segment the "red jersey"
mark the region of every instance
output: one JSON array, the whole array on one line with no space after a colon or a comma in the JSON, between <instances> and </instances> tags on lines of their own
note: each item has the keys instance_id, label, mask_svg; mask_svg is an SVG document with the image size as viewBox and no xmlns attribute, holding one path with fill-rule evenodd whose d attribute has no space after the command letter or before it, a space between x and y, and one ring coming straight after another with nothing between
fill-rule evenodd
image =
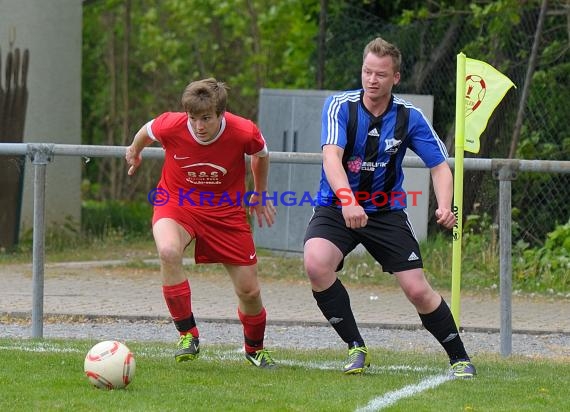
<instances>
[{"instance_id":1,"label":"red jersey","mask_svg":"<svg viewBox=\"0 0 570 412\"><path fill-rule=\"evenodd\" d=\"M173 201L179 206L226 208L230 206L245 206L245 155L252 155L264 149L265 141L258 127L251 121L228 112L223 115L220 131L213 139L207 142L200 141L193 133L187 114L182 112L165 112L147 124L147 131L151 137L161 143L165 151L165 158L161 177L158 186L168 191L170 195L169 205L173 205Z\"/></svg>"}]
</instances>

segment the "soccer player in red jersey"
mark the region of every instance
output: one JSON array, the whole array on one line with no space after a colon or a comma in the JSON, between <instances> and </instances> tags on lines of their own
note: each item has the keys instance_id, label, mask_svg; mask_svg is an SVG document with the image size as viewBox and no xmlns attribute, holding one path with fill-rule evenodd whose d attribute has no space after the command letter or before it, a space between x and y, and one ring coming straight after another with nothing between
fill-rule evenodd
<instances>
[{"instance_id":1,"label":"soccer player in red jersey","mask_svg":"<svg viewBox=\"0 0 570 412\"><path fill-rule=\"evenodd\" d=\"M127 149L125 159L129 167L128 174L133 175L142 162L141 151L157 140L166 152L160 180L152 196L154 207L152 230L160 260L163 296L180 337L175 357L178 362L196 359L199 353L199 333L192 309L190 284L183 270L183 253L194 239L196 263L222 263L229 274L239 301L237 313L243 326L246 357L253 365L260 367L273 367L275 363L263 345L266 322L266 311L263 305L257 275L256 251L246 213L246 205L255 216L258 225L263 228L263 220L269 227L274 223L275 208L271 201L262 197L262 193L267 191L269 164L268 148L262 134L253 122L226 111L227 89L224 83L211 78L190 83L183 92L181 101L184 112L165 112L142 126ZM246 167L245 155L250 155L254 186L253 194L247 197L245 185Z\"/></svg>"}]
</instances>

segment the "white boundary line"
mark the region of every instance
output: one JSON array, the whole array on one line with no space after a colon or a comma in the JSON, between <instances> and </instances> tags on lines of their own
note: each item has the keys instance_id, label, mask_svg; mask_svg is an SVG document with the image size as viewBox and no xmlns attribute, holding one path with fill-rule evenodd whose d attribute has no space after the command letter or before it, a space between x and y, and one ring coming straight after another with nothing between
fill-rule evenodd
<instances>
[{"instance_id":1,"label":"white boundary line","mask_svg":"<svg viewBox=\"0 0 570 412\"><path fill-rule=\"evenodd\" d=\"M394 404L398 401L404 398L413 396L426 390L434 388L447 381L450 380L449 375L436 375L427 378L414 385L409 385L395 391L389 392L372 400L364 407L357 409L356 412L365 412L378 411Z\"/></svg>"},{"instance_id":2,"label":"white boundary line","mask_svg":"<svg viewBox=\"0 0 570 412\"><path fill-rule=\"evenodd\" d=\"M28 352L78 353L82 353L82 350L74 348L66 347L65 343L55 342L36 342L32 341L24 342L19 341L18 344L10 345L0 345L0 350L18 350ZM384 366L372 366L366 370L366 374L380 374L388 372L409 372L426 373L439 371L441 369L431 367L421 366L399 365L386 365ZM243 348L239 348L226 350L205 351L201 352L199 359L207 361L240 361L245 360L243 353ZM340 370L339 362L330 361L301 361L289 359L277 359L278 365L302 367L307 369L330 370ZM134 352L135 358L139 356L144 357L159 357L170 358L173 354L157 349L149 349L144 347Z\"/></svg>"}]
</instances>

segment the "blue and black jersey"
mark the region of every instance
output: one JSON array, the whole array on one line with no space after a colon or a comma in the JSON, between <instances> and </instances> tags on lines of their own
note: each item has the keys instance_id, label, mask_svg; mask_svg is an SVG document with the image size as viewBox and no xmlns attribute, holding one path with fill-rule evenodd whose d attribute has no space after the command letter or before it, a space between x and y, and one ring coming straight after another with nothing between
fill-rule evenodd
<instances>
[{"instance_id":1,"label":"blue and black jersey","mask_svg":"<svg viewBox=\"0 0 570 412\"><path fill-rule=\"evenodd\" d=\"M342 163L347 174L351 189L364 209L368 212L406 209L406 196L402 187L404 178L402 162L408 148L417 154L429 169L448 159L447 149L419 108L393 95L391 102L385 113L377 117L372 115L362 103L363 89L358 89L330 96L325 102L322 115L321 147L332 143L344 149ZM322 169L318 200L320 205L342 204L342 194L333 192Z\"/></svg>"}]
</instances>

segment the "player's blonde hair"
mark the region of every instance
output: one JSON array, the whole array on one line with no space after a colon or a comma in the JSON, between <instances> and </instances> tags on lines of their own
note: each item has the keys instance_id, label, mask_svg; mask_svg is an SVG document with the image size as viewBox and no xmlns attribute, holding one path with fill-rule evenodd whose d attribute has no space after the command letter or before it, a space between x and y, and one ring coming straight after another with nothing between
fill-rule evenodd
<instances>
[{"instance_id":1,"label":"player's blonde hair","mask_svg":"<svg viewBox=\"0 0 570 412\"><path fill-rule=\"evenodd\" d=\"M225 83L217 81L214 77L192 82L186 86L181 98L181 103L185 112L193 115L197 115L209 112L215 110L217 117L226 110L227 100L227 88Z\"/></svg>"},{"instance_id":2,"label":"player's blonde hair","mask_svg":"<svg viewBox=\"0 0 570 412\"><path fill-rule=\"evenodd\" d=\"M399 49L394 45L386 41L379 36L371 41L365 46L363 54L363 61L369 53L371 53L379 57L388 56L392 57L394 72L399 72L401 65L401 53Z\"/></svg>"}]
</instances>

